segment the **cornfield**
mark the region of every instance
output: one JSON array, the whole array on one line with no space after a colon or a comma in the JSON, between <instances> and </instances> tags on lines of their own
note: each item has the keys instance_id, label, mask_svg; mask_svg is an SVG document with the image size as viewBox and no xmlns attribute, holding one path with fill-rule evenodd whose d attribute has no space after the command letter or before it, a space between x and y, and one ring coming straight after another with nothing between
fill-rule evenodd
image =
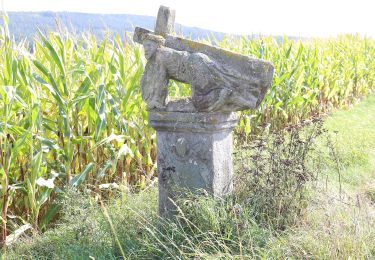
<instances>
[{"instance_id":1,"label":"cornfield","mask_svg":"<svg viewBox=\"0 0 375 260\"><path fill-rule=\"evenodd\" d=\"M56 197L68 187L78 187L94 193L100 193L114 187L131 187L142 190L155 176L155 133L147 124L147 114L146 107L140 96L139 84L145 63L141 46L122 41L120 36L108 37L100 41L90 34L76 36L61 27L56 32L40 33L33 38L32 49L28 41L14 42L10 37L5 21L0 33L0 196L2 231L1 241L20 224L30 223L35 230L44 230L58 215L59 205L55 203ZM280 40L271 37L247 38L226 38L220 41L209 40L220 47L271 61L276 67L272 86L258 110L243 113L236 132L244 137L256 132L259 127L281 128L288 123L295 123L304 118L328 111L332 108L346 106L355 100L371 92L375 79L375 40L357 35L345 35L331 39L291 40L287 38ZM174 96L188 95L189 87L172 81L169 93Z\"/></svg>"}]
</instances>

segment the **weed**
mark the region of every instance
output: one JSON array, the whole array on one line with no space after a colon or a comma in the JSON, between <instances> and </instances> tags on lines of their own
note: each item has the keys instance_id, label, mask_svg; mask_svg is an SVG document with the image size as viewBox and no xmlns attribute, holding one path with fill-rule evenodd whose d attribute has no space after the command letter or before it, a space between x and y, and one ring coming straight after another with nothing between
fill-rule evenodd
<instances>
[{"instance_id":1,"label":"weed","mask_svg":"<svg viewBox=\"0 0 375 260\"><path fill-rule=\"evenodd\" d=\"M307 204L308 194L306 183L314 178L317 173L308 167L308 160L314 148L314 142L324 131L321 119L314 119L300 123L299 125L287 127L284 131L264 134L259 138L244 146L241 154L236 154L237 175L236 186L236 194L241 200L245 201L257 221L267 226L271 225L278 230L282 230L296 222Z\"/></svg>"}]
</instances>

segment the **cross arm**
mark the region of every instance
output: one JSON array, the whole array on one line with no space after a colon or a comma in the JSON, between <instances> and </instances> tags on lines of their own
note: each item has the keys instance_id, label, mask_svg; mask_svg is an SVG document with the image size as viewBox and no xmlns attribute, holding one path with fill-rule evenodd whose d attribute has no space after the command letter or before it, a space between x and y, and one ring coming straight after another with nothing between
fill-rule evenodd
<instances>
[{"instance_id":1,"label":"cross arm","mask_svg":"<svg viewBox=\"0 0 375 260\"><path fill-rule=\"evenodd\" d=\"M139 44L143 44L143 41L146 35L149 34L153 34L153 32L144 28L138 27L136 27L134 31L133 37L133 41L139 43Z\"/></svg>"}]
</instances>

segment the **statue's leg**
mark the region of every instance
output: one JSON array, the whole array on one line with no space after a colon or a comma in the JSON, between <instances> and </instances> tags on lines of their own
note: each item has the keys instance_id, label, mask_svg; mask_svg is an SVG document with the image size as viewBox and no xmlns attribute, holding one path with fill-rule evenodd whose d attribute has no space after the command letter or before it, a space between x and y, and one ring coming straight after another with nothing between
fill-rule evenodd
<instances>
[{"instance_id":1,"label":"statue's leg","mask_svg":"<svg viewBox=\"0 0 375 260\"><path fill-rule=\"evenodd\" d=\"M222 88L219 93L218 98L213 104L208 107L207 111L218 111L222 109L225 105L232 91L231 90L226 88Z\"/></svg>"},{"instance_id":2,"label":"statue's leg","mask_svg":"<svg viewBox=\"0 0 375 260\"><path fill-rule=\"evenodd\" d=\"M246 109L254 109L256 106L257 99L255 97L251 97L245 98L233 92L228 99L228 105L230 105L233 109L237 110Z\"/></svg>"}]
</instances>

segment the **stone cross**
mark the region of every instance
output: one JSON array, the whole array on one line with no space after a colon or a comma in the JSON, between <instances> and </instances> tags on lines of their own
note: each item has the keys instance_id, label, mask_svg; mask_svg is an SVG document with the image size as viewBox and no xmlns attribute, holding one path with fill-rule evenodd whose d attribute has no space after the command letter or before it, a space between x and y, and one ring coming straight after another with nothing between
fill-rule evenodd
<instances>
[{"instance_id":1,"label":"stone cross","mask_svg":"<svg viewBox=\"0 0 375 260\"><path fill-rule=\"evenodd\" d=\"M175 15L175 10L172 10L167 7L163 6L160 6L158 13L158 14L155 27L155 33L162 36L172 35L174 33Z\"/></svg>"},{"instance_id":2,"label":"stone cross","mask_svg":"<svg viewBox=\"0 0 375 260\"><path fill-rule=\"evenodd\" d=\"M143 44L147 61L144 73L141 80L141 91L143 100L147 103L149 115L149 124L157 131L157 162L159 186L159 213L163 216L170 216L174 214L175 208L174 199L186 190L194 191L202 189L216 196L222 196L231 192L233 188L232 143L232 130L236 126L238 119L235 111L255 108L259 105L272 82L274 66L269 62L197 42L174 36L174 29L175 11L161 5L159 10L154 33L146 29L136 27L133 37L134 41ZM170 79L190 84L192 97L174 100L168 100L168 83Z\"/></svg>"}]
</instances>

